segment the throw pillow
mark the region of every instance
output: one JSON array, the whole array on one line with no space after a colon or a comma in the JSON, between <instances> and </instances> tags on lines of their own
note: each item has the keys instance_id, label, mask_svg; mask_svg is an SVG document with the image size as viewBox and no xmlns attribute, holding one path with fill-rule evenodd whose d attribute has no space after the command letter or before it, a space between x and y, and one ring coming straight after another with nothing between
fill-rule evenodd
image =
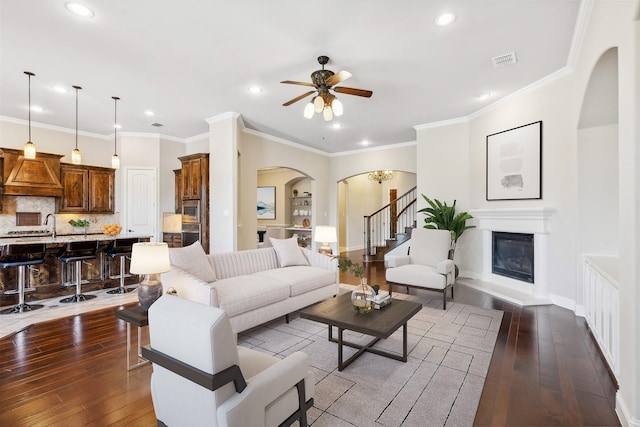
<instances>
[{"instance_id":1,"label":"throw pillow","mask_svg":"<svg viewBox=\"0 0 640 427\"><path fill-rule=\"evenodd\" d=\"M199 241L197 241L188 246L180 248L169 248L169 256L171 265L181 268L192 275L207 283L215 281L216 279L215 273L208 261L207 256Z\"/></svg>"},{"instance_id":2,"label":"throw pillow","mask_svg":"<svg viewBox=\"0 0 640 427\"><path fill-rule=\"evenodd\" d=\"M293 237L288 239L280 239L270 238L271 243L276 252L280 267L304 265L309 265L309 263L297 244L297 237Z\"/></svg>"}]
</instances>

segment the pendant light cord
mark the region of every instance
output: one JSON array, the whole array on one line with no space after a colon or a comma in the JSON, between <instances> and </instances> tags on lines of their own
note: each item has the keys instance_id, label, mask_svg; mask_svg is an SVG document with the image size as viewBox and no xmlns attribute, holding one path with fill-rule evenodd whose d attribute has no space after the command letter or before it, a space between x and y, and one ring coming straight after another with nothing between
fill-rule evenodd
<instances>
[{"instance_id":1,"label":"pendant light cord","mask_svg":"<svg viewBox=\"0 0 640 427\"><path fill-rule=\"evenodd\" d=\"M75 144L75 148L77 151L78 143L78 91L80 88L76 86L73 87L76 89L76 125Z\"/></svg>"},{"instance_id":2,"label":"pendant light cord","mask_svg":"<svg viewBox=\"0 0 640 427\"><path fill-rule=\"evenodd\" d=\"M31 141L31 86L30 82L32 74L33 73L25 72L28 76L28 82L29 80L28 89L28 114L29 130L28 128L29 134L29 141Z\"/></svg>"},{"instance_id":3,"label":"pendant light cord","mask_svg":"<svg viewBox=\"0 0 640 427\"><path fill-rule=\"evenodd\" d=\"M114 155L117 155L117 101L121 98L117 97L112 97L114 100Z\"/></svg>"}]
</instances>

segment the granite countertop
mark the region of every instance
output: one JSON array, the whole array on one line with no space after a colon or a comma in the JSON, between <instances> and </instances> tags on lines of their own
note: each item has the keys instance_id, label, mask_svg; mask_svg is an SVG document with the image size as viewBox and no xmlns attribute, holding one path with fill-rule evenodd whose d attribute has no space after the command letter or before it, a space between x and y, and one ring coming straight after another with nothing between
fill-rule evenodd
<instances>
[{"instance_id":1,"label":"granite countertop","mask_svg":"<svg viewBox=\"0 0 640 427\"><path fill-rule=\"evenodd\" d=\"M55 239L51 235L43 236L19 237L0 237L0 246L5 246L11 244L43 243L48 244L56 244L87 240L90 241L108 241L127 238L150 238L150 235L142 234L130 234L124 233L116 235L110 235L99 233L88 233L87 235L81 234L57 235Z\"/></svg>"}]
</instances>

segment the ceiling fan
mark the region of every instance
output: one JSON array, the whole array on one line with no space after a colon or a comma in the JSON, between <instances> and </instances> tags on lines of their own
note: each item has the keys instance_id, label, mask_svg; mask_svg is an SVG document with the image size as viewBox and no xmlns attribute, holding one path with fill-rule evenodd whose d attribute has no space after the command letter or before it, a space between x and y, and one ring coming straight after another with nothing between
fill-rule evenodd
<instances>
[{"instance_id":1,"label":"ceiling fan","mask_svg":"<svg viewBox=\"0 0 640 427\"><path fill-rule=\"evenodd\" d=\"M311 75L312 83L287 80L280 82L286 84L293 84L314 87L315 89L290 100L282 105L288 106L310 95L317 93L307 105L304 111L304 117L311 119L314 113L323 113L324 121L330 121L334 116L340 116L344 113L342 104L331 91L340 93L370 98L374 92L368 90L358 89L335 85L351 77L353 75L346 71L339 71L337 74L330 70L325 70L324 66L329 62L329 57L325 56L318 56L318 62L322 65L322 69L314 71Z\"/></svg>"}]
</instances>

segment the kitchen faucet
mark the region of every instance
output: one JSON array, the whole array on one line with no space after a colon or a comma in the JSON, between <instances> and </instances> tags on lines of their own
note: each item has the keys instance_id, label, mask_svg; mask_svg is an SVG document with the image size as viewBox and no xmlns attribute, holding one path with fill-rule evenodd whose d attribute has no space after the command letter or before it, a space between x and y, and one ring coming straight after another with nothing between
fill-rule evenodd
<instances>
[{"instance_id":1,"label":"kitchen faucet","mask_svg":"<svg viewBox=\"0 0 640 427\"><path fill-rule=\"evenodd\" d=\"M50 213L45 217L44 225L48 225L48 221L51 216L53 219L52 238L55 239L56 237L56 217L54 214Z\"/></svg>"}]
</instances>

